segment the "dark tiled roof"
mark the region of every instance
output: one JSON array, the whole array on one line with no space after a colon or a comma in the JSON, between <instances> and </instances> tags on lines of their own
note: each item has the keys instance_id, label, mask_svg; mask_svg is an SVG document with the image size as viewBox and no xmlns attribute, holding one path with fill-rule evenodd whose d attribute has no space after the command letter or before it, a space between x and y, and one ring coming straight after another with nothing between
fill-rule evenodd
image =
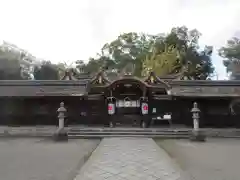
<instances>
[{"instance_id":1,"label":"dark tiled roof","mask_svg":"<svg viewBox=\"0 0 240 180\"><path fill-rule=\"evenodd\" d=\"M240 86L240 80L174 80L169 82L169 85L173 87L176 86Z\"/></svg>"},{"instance_id":2,"label":"dark tiled roof","mask_svg":"<svg viewBox=\"0 0 240 180\"><path fill-rule=\"evenodd\" d=\"M180 96L205 97L209 96L214 97L233 97L240 96L240 81L206 81L208 80L202 81L197 81L189 80L183 81L172 81L170 82L171 90L172 95Z\"/></svg>"},{"instance_id":3,"label":"dark tiled roof","mask_svg":"<svg viewBox=\"0 0 240 180\"><path fill-rule=\"evenodd\" d=\"M85 74L84 77L80 77L74 80L41 80L36 81L32 80L0 80L0 96L10 97L13 96L67 96L80 95L87 94L90 84L94 80L94 76L91 79L89 75ZM148 84L147 86L150 88L164 88L163 84L167 84L169 87L167 88L173 96L204 96L202 97L211 96L227 96L232 96L230 97L240 96L240 80L222 81L200 80L178 80L174 79L168 82L162 82L165 78L158 77L162 83ZM110 80L110 84L117 80L126 79L136 79L139 81L143 81L143 83L148 83L143 79L138 78L131 76L126 76L120 77L113 73L111 78L107 78ZM115 76L113 79L113 74Z\"/></svg>"},{"instance_id":4,"label":"dark tiled roof","mask_svg":"<svg viewBox=\"0 0 240 180\"><path fill-rule=\"evenodd\" d=\"M85 81L37 81L33 81L29 80L31 81L0 81L0 96L10 97L15 96L45 96L73 96L73 95L77 96L81 95L86 94L86 90L87 82Z\"/></svg>"}]
</instances>

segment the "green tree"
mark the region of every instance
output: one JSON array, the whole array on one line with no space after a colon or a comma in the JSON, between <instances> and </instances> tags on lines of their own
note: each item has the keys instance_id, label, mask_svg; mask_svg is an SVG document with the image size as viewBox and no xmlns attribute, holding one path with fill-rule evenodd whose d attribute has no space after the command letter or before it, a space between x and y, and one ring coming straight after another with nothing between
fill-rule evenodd
<instances>
[{"instance_id":1,"label":"green tree","mask_svg":"<svg viewBox=\"0 0 240 180\"><path fill-rule=\"evenodd\" d=\"M40 67L35 67L34 72L34 79L37 80L59 80L59 71L57 65L52 64L50 61L44 61Z\"/></svg>"},{"instance_id":2,"label":"green tree","mask_svg":"<svg viewBox=\"0 0 240 180\"><path fill-rule=\"evenodd\" d=\"M14 54L7 51L1 47L0 50L0 79L3 80L19 80L23 79L21 72L21 68L20 61L19 61L17 56Z\"/></svg>"},{"instance_id":3,"label":"green tree","mask_svg":"<svg viewBox=\"0 0 240 180\"><path fill-rule=\"evenodd\" d=\"M97 73L104 64L104 62L100 59L96 59L90 58L88 63L84 66L84 70L85 72L89 72L91 74Z\"/></svg>"},{"instance_id":4,"label":"green tree","mask_svg":"<svg viewBox=\"0 0 240 180\"><path fill-rule=\"evenodd\" d=\"M154 47L155 51L153 56L157 57L157 60L161 62L158 66L157 70L155 70L157 74L165 75L169 74L179 73L180 70L185 69L184 76L186 76L190 79L206 79L213 73L214 69L211 58L212 52L213 50L211 46L206 46L204 50L202 51L199 50L198 42L201 35L201 33L195 29L189 30L184 26L182 27L173 28L169 34L161 36L156 37Z\"/></svg>"},{"instance_id":5,"label":"green tree","mask_svg":"<svg viewBox=\"0 0 240 180\"><path fill-rule=\"evenodd\" d=\"M155 72L157 76L162 76L172 74L174 74L180 71L181 65L181 57L182 57L180 52L177 48L170 46L168 48L166 44L165 51L157 54L155 50L149 56L148 54L143 64L142 76L147 76L151 70Z\"/></svg>"},{"instance_id":6,"label":"green tree","mask_svg":"<svg viewBox=\"0 0 240 180\"><path fill-rule=\"evenodd\" d=\"M214 71L214 68L212 62L211 56L213 51L213 47L211 46L206 46L203 51L199 51L196 49L189 48L186 53L185 57L184 57L186 64L182 64L186 67L185 76L189 77L189 79L198 80L205 80L209 79Z\"/></svg>"},{"instance_id":7,"label":"green tree","mask_svg":"<svg viewBox=\"0 0 240 180\"><path fill-rule=\"evenodd\" d=\"M235 37L227 41L227 45L224 47L220 48L219 53L220 56L224 58L223 63L226 68L226 71L231 73L231 78L236 79L240 79L240 75L239 77L240 71L240 39Z\"/></svg>"},{"instance_id":8,"label":"green tree","mask_svg":"<svg viewBox=\"0 0 240 180\"><path fill-rule=\"evenodd\" d=\"M130 63L134 65L134 73L137 77L141 75L142 67L142 62L145 58L146 55L149 51L154 41L152 36L144 34L140 34L133 32L129 32L131 33L126 33L119 35L116 39L111 42L104 45L101 51L101 53L97 59L98 62L105 65L105 67L112 69L117 69L115 70L121 71L126 65L130 64Z\"/></svg>"},{"instance_id":9,"label":"green tree","mask_svg":"<svg viewBox=\"0 0 240 180\"><path fill-rule=\"evenodd\" d=\"M3 42L3 43L0 47L0 79L11 80L23 80L32 79L32 70L34 66L37 62L35 57L33 56L28 52L16 46L16 45L5 42Z\"/></svg>"},{"instance_id":10,"label":"green tree","mask_svg":"<svg viewBox=\"0 0 240 180\"><path fill-rule=\"evenodd\" d=\"M185 75L192 79L206 79L212 74L214 70L211 59L212 47L207 46L203 51L199 51L198 42L201 35L196 29L190 30L183 26L184 27L179 27L173 28L169 34L161 34L155 35L141 34L133 32L121 34L118 38L111 42L104 45L98 57L90 60L87 66L96 71L101 65L105 64L106 67L120 71L129 64L133 64L134 68L134 75L139 76L146 74L146 69L152 69L160 75L163 75L171 73L178 73L184 67L186 70Z\"/></svg>"}]
</instances>

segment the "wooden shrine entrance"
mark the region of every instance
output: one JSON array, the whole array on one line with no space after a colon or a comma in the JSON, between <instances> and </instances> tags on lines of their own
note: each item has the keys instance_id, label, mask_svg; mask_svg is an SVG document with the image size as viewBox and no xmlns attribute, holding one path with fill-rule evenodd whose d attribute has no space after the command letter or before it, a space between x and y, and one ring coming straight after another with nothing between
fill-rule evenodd
<instances>
[{"instance_id":1,"label":"wooden shrine entrance","mask_svg":"<svg viewBox=\"0 0 240 180\"><path fill-rule=\"evenodd\" d=\"M122 100L116 100L116 119L115 121L117 126L134 126L132 127L138 126L136 127L140 126L141 122L141 113L140 104L140 100L133 100L128 97L126 97Z\"/></svg>"},{"instance_id":2,"label":"wooden shrine entrance","mask_svg":"<svg viewBox=\"0 0 240 180\"><path fill-rule=\"evenodd\" d=\"M114 105L115 111L111 118L115 126L124 126L135 127L139 127L141 126L143 115L142 117L141 107L142 101L143 99L147 99L146 94L147 96L147 87L145 83L137 79L130 78L126 78L113 82L108 88L108 98L113 105Z\"/></svg>"}]
</instances>

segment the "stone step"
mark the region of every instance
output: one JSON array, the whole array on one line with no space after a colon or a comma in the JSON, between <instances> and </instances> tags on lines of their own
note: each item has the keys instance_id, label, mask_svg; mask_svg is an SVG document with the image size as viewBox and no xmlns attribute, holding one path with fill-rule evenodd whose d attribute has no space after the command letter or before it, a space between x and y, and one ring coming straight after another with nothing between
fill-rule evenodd
<instances>
[{"instance_id":1,"label":"stone step","mask_svg":"<svg viewBox=\"0 0 240 180\"><path fill-rule=\"evenodd\" d=\"M69 134L68 136L70 139L85 138L99 138L116 137L130 137L147 138L158 138L171 139L169 138L176 139L184 139L189 138L189 135L173 135L167 134L169 135L160 134L162 135L158 134L159 135L155 134L150 135L140 134L126 134L128 135L120 134L83 134L73 135Z\"/></svg>"},{"instance_id":2,"label":"stone step","mask_svg":"<svg viewBox=\"0 0 240 180\"><path fill-rule=\"evenodd\" d=\"M71 128L68 132L69 137L72 138L79 138L86 137L84 138L97 137L101 138L106 137L140 137L159 138L188 138L190 134L190 130L176 129L169 129L145 128L80 128Z\"/></svg>"},{"instance_id":3,"label":"stone step","mask_svg":"<svg viewBox=\"0 0 240 180\"><path fill-rule=\"evenodd\" d=\"M177 128L173 127L167 128L164 127L160 128L144 128L122 127L116 127L112 128L108 127L81 127L67 127L65 128L68 133L69 137L79 137L77 138L84 137L117 137L115 136L131 137L135 136L136 137L172 137L179 136L177 137L188 136L191 134L192 130L191 128ZM12 127L0 126L0 137L50 137L56 132L57 128L56 126L51 126L41 127L37 126L31 127ZM240 129L233 128L231 129L222 129L206 128L200 129L205 133L207 137L232 138L240 138Z\"/></svg>"},{"instance_id":4,"label":"stone step","mask_svg":"<svg viewBox=\"0 0 240 180\"><path fill-rule=\"evenodd\" d=\"M161 128L144 128L146 129L140 128L87 128L83 129L77 128L70 128L68 134L70 137L74 137L78 138L83 137L132 137L149 137L153 138L156 137L167 138L184 138L189 137L192 131L192 129L175 129L165 128L167 129ZM207 137L231 138L240 138L240 135L239 130L233 131L235 130L229 130L207 129L203 129Z\"/></svg>"},{"instance_id":5,"label":"stone step","mask_svg":"<svg viewBox=\"0 0 240 180\"><path fill-rule=\"evenodd\" d=\"M67 133L70 135L78 135L78 134L82 135L86 134L85 135L89 134L96 135L102 135L100 134L105 135L103 134L108 135L188 135L191 133L189 132L92 132L94 131L86 132L88 131L80 132L73 132L71 131Z\"/></svg>"},{"instance_id":6,"label":"stone step","mask_svg":"<svg viewBox=\"0 0 240 180\"><path fill-rule=\"evenodd\" d=\"M183 130L185 129L147 129L149 128L144 129L140 128L136 129L117 129L111 128L113 129L108 128L110 129L70 129L70 132L189 132L192 130L188 129Z\"/></svg>"}]
</instances>

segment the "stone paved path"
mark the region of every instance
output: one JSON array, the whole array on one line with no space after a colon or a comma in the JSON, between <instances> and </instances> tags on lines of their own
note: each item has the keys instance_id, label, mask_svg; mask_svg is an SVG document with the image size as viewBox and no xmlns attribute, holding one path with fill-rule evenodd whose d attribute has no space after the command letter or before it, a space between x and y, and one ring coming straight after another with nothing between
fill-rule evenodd
<instances>
[{"instance_id":1,"label":"stone paved path","mask_svg":"<svg viewBox=\"0 0 240 180\"><path fill-rule=\"evenodd\" d=\"M188 180L180 169L172 160L163 149L159 148L159 147L152 139L148 138L104 138L87 162L80 171L75 180L105 180L103 179L112 180Z\"/></svg>"}]
</instances>

